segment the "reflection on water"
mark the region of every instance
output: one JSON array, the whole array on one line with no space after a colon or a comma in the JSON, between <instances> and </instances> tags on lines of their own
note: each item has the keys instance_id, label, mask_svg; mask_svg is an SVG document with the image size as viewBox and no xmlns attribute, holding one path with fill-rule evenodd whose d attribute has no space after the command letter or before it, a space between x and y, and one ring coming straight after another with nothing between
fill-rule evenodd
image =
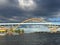
<instances>
[{"instance_id":1,"label":"reflection on water","mask_svg":"<svg viewBox=\"0 0 60 45\"><path fill-rule=\"evenodd\" d=\"M27 34L16 36L10 35L12 36L5 35L7 36L1 36L0 39L0 45L60 45L60 34L55 34L43 33L36 33L32 34Z\"/></svg>"}]
</instances>

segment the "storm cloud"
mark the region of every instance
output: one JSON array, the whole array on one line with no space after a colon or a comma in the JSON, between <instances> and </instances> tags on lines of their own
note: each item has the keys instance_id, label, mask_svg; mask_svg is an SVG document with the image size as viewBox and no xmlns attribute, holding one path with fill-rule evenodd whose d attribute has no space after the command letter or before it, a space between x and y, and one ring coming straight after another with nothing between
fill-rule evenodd
<instances>
[{"instance_id":1,"label":"storm cloud","mask_svg":"<svg viewBox=\"0 0 60 45\"><path fill-rule=\"evenodd\" d=\"M26 19L36 17L45 17L45 18L49 17L47 18L52 17L59 17L60 15L59 16L60 12L59 14L60 10L60 0L33 0L36 5L36 8L33 10L28 10L26 9L27 10L21 9L21 6L20 8L19 4L18 0L3 0L1 1L0 2L0 15L1 19L0 17L1 22L19 22ZM29 7L27 8L29 9Z\"/></svg>"}]
</instances>

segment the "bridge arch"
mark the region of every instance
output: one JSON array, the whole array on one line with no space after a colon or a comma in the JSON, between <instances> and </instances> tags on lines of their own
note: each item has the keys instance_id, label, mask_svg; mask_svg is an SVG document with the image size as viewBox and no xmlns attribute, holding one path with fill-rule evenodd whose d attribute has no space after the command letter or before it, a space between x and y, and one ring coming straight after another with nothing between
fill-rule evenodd
<instances>
[{"instance_id":1,"label":"bridge arch","mask_svg":"<svg viewBox=\"0 0 60 45\"><path fill-rule=\"evenodd\" d=\"M25 20L20 23L25 23L31 21L43 22L47 22L43 19L41 18L32 18ZM15 27L14 27L13 31L14 30L20 26L22 24L19 24Z\"/></svg>"}]
</instances>

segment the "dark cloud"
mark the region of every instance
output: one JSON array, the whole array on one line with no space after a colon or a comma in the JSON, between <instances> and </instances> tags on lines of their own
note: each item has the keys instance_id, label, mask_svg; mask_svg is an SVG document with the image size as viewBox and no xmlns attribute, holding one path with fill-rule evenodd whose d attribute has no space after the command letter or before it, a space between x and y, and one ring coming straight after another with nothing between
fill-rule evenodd
<instances>
[{"instance_id":1,"label":"dark cloud","mask_svg":"<svg viewBox=\"0 0 60 45\"><path fill-rule=\"evenodd\" d=\"M0 16L2 16L4 17L0 19L1 21L2 19L2 22L16 22L14 21L12 20L8 20L14 17L12 16L16 16L19 17L19 20L18 19L17 17L16 20L18 20L18 21L16 21L17 22L19 22L25 19L31 18L34 17L47 17L45 18L50 17L52 17L54 14L56 16L58 14L56 14L60 9L60 0L35 0L36 4L37 4L37 8L33 11L29 11L23 10L20 8L19 9L18 2L19 1L13 0L8 0L9 4L8 2L8 5L0 6ZM6 21L4 21L4 20L5 20Z\"/></svg>"}]
</instances>

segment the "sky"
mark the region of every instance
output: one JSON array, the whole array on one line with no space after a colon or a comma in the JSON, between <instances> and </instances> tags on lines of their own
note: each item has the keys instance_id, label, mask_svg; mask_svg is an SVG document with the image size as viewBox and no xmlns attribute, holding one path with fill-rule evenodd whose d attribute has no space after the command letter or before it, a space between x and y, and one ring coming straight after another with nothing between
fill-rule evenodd
<instances>
[{"instance_id":1,"label":"sky","mask_svg":"<svg viewBox=\"0 0 60 45\"><path fill-rule=\"evenodd\" d=\"M54 21L55 22L55 20L58 20L58 23L60 21L59 19L60 19L60 0L0 0L0 21L1 23L15 23L15 22L17 23L30 18L40 18L41 17L44 18L45 20L47 20L47 21ZM59 18L59 19L56 19L56 18ZM55 19L53 20L54 17ZM52 18L52 20L50 18Z\"/></svg>"},{"instance_id":2,"label":"sky","mask_svg":"<svg viewBox=\"0 0 60 45\"><path fill-rule=\"evenodd\" d=\"M47 22L53 22L51 23L58 22L55 24L60 24L59 21L60 23L60 0L0 0L0 23L19 23L27 19L32 18L42 18ZM44 28L40 29L40 30L44 30L42 29ZM44 29L49 30L47 28ZM31 30L29 31L27 32L31 32ZM33 32L34 30L32 28ZM37 29L36 28L36 30L37 30Z\"/></svg>"}]
</instances>

